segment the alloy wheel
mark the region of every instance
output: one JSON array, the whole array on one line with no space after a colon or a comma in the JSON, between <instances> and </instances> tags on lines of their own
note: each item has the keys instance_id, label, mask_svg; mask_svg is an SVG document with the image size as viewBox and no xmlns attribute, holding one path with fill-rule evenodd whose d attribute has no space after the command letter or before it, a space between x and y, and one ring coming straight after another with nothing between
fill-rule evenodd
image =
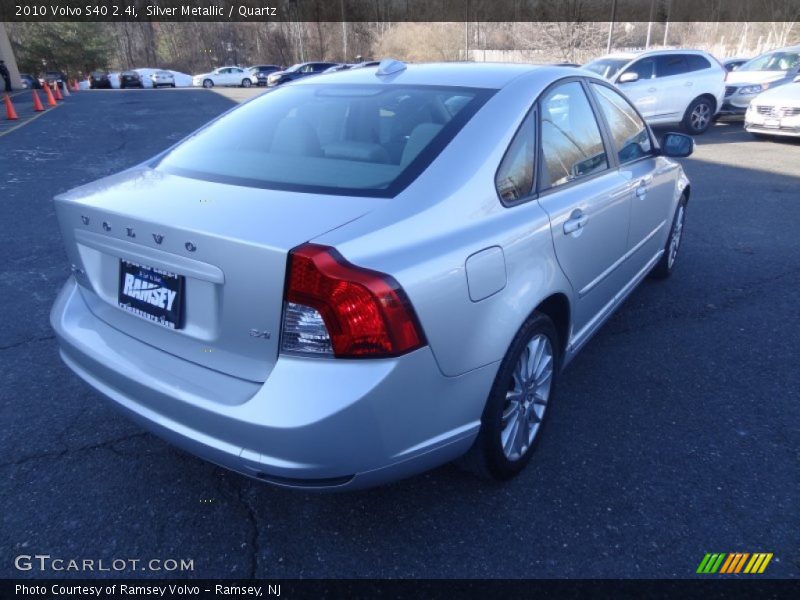
<instances>
[{"instance_id":1,"label":"alloy wheel","mask_svg":"<svg viewBox=\"0 0 800 600\"><path fill-rule=\"evenodd\" d=\"M694 131L702 131L706 129L711 119L711 107L706 103L699 103L692 112L690 118L690 122L691 126Z\"/></svg>"},{"instance_id":2,"label":"alloy wheel","mask_svg":"<svg viewBox=\"0 0 800 600\"><path fill-rule=\"evenodd\" d=\"M684 213L685 213L683 204L680 204L678 208L670 238L668 250L668 268L672 268L676 260L681 240L684 221Z\"/></svg>"},{"instance_id":3,"label":"alloy wheel","mask_svg":"<svg viewBox=\"0 0 800 600\"><path fill-rule=\"evenodd\" d=\"M528 343L523 350L514 369L502 415L500 439L505 457L512 461L519 460L528 452L539 429L549 397L553 378L554 364L552 343L545 334L537 334Z\"/></svg>"}]
</instances>

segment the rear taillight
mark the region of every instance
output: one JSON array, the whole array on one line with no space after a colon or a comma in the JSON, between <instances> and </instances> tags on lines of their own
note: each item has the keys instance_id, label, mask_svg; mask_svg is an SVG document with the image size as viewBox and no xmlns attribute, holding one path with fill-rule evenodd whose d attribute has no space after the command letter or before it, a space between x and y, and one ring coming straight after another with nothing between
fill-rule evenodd
<instances>
[{"instance_id":1,"label":"rear taillight","mask_svg":"<svg viewBox=\"0 0 800 600\"><path fill-rule=\"evenodd\" d=\"M343 358L375 358L397 356L425 345L425 339L413 308L399 284L391 276L350 264L333 248L315 244L304 244L289 253L281 348L282 352L333 356Z\"/></svg>"}]
</instances>

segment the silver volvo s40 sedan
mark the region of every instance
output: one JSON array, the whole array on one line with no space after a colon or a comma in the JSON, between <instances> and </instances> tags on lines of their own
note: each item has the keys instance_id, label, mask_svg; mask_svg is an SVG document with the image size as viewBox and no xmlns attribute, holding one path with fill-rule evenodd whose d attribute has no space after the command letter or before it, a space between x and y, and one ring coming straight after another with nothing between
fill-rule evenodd
<instances>
[{"instance_id":1,"label":"silver volvo s40 sedan","mask_svg":"<svg viewBox=\"0 0 800 600\"><path fill-rule=\"evenodd\" d=\"M215 464L286 487L345 490L390 481L457 459L477 472L502 480L514 476L528 463L562 369L645 275L669 276L677 259L690 187L681 167L668 156L689 156L693 139L669 133L659 143L630 102L611 84L589 72L566 67L476 64L408 65L387 59L378 66L309 78L282 87L230 111L149 162L58 196L54 202L72 270L50 316L65 364L144 427Z\"/></svg>"}]
</instances>

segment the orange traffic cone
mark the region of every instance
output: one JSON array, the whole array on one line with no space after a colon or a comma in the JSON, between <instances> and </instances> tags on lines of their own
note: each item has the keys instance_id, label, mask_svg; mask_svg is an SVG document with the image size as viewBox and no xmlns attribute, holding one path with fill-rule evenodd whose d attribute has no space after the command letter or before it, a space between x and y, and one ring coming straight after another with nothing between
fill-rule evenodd
<instances>
[{"instance_id":1,"label":"orange traffic cone","mask_svg":"<svg viewBox=\"0 0 800 600\"><path fill-rule=\"evenodd\" d=\"M35 89L33 91L33 103L34 111L36 112L40 112L44 111L41 101Z\"/></svg>"},{"instance_id":2,"label":"orange traffic cone","mask_svg":"<svg viewBox=\"0 0 800 600\"><path fill-rule=\"evenodd\" d=\"M51 89L49 85L45 84L43 88L47 97L47 104L52 107L57 105L56 101L52 93Z\"/></svg>"},{"instance_id":3,"label":"orange traffic cone","mask_svg":"<svg viewBox=\"0 0 800 600\"><path fill-rule=\"evenodd\" d=\"M78 92L76 91L80 91L80 87L78 81L76 80L74 80L73 85L73 91Z\"/></svg>"},{"instance_id":4,"label":"orange traffic cone","mask_svg":"<svg viewBox=\"0 0 800 600\"><path fill-rule=\"evenodd\" d=\"M55 83L54 86L54 91L55 99L59 101L63 101L63 97L60 91L59 87L57 83Z\"/></svg>"},{"instance_id":5,"label":"orange traffic cone","mask_svg":"<svg viewBox=\"0 0 800 600\"><path fill-rule=\"evenodd\" d=\"M18 118L15 110L10 98L7 93L5 96L5 102L7 117L8 120L17 120Z\"/></svg>"}]
</instances>

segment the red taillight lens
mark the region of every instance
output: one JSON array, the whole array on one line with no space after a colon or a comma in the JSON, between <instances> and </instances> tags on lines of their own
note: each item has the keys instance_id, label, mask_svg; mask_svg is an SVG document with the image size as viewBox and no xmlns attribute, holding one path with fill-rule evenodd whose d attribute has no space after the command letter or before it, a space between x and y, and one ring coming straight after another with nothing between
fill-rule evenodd
<instances>
[{"instance_id":1,"label":"red taillight lens","mask_svg":"<svg viewBox=\"0 0 800 600\"><path fill-rule=\"evenodd\" d=\"M321 316L329 335L335 357L370 358L398 356L425 345L425 339L413 308L399 284L389 275L351 265L333 248L315 244L304 244L290 252L285 300L289 303L311 307Z\"/></svg>"}]
</instances>

